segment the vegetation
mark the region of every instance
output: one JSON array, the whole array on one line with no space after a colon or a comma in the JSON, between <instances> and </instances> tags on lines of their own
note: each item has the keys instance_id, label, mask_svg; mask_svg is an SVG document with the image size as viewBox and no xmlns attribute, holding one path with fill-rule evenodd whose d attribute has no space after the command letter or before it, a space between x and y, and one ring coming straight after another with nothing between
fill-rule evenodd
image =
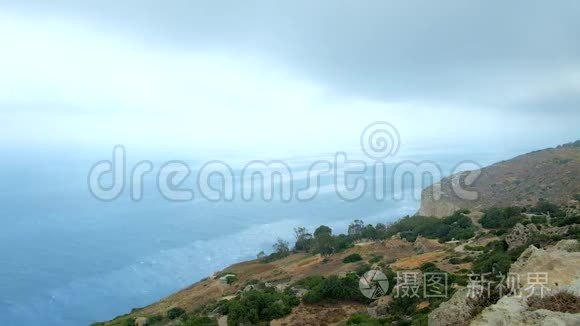
<instances>
[{"instance_id":1,"label":"vegetation","mask_svg":"<svg viewBox=\"0 0 580 326\"><path fill-rule=\"evenodd\" d=\"M167 314L167 318L172 320L180 317L186 313L186 312L183 308L177 307L175 307L168 310Z\"/></svg>"},{"instance_id":2,"label":"vegetation","mask_svg":"<svg viewBox=\"0 0 580 326\"><path fill-rule=\"evenodd\" d=\"M314 279L310 279L306 282L309 286L308 292L304 295L303 300L306 303L333 302L346 300L351 301L368 302L367 298L363 296L359 289L359 276L353 273L351 273L341 279L337 276L331 276L326 278Z\"/></svg>"},{"instance_id":3,"label":"vegetation","mask_svg":"<svg viewBox=\"0 0 580 326\"><path fill-rule=\"evenodd\" d=\"M560 292L550 296L538 297L532 297L528 300L528 304L531 310L546 309L546 310L562 312L569 313L580 313L580 297L568 292Z\"/></svg>"},{"instance_id":4,"label":"vegetation","mask_svg":"<svg viewBox=\"0 0 580 326\"><path fill-rule=\"evenodd\" d=\"M380 262L382 260L383 256L379 255L373 255L373 256L369 261L370 264L372 264Z\"/></svg>"},{"instance_id":5,"label":"vegetation","mask_svg":"<svg viewBox=\"0 0 580 326\"><path fill-rule=\"evenodd\" d=\"M496 207L488 209L484 211L484 215L480 221L483 227L490 229L507 229L512 227L516 224L521 222L525 219L522 215L522 209L519 207L515 207L511 207L499 208Z\"/></svg>"},{"instance_id":6,"label":"vegetation","mask_svg":"<svg viewBox=\"0 0 580 326\"><path fill-rule=\"evenodd\" d=\"M362 259L361 255L357 253L356 253L349 255L345 257L342 261L346 264L347 263L351 263L359 261L363 260Z\"/></svg>"},{"instance_id":7,"label":"vegetation","mask_svg":"<svg viewBox=\"0 0 580 326\"><path fill-rule=\"evenodd\" d=\"M245 292L240 296L229 301L222 300L218 305L220 313L228 315L228 325L234 325L249 324L256 325L270 321L288 315L293 310L291 309L299 304L299 299L293 294L289 292L285 292L281 293L271 288L266 288L262 290L252 290Z\"/></svg>"},{"instance_id":8,"label":"vegetation","mask_svg":"<svg viewBox=\"0 0 580 326\"><path fill-rule=\"evenodd\" d=\"M453 257L449 259L449 263L452 264L460 264L470 262L474 261L473 260L473 258L469 256L466 256L462 258L458 257Z\"/></svg>"},{"instance_id":9,"label":"vegetation","mask_svg":"<svg viewBox=\"0 0 580 326\"><path fill-rule=\"evenodd\" d=\"M270 255L266 256L262 255L263 252L259 253L258 256L264 262L270 262L284 258L290 255L291 250L290 252L289 242L279 238L275 244L273 246L273 251Z\"/></svg>"},{"instance_id":10,"label":"vegetation","mask_svg":"<svg viewBox=\"0 0 580 326\"><path fill-rule=\"evenodd\" d=\"M409 241L414 241L420 235L429 238L436 238L442 241L469 239L475 235L475 228L469 217L465 216L463 211L458 211L452 215L444 218L427 217L419 216L408 216L398 221L387 228L386 233L388 237L400 232L402 237Z\"/></svg>"},{"instance_id":11,"label":"vegetation","mask_svg":"<svg viewBox=\"0 0 580 326\"><path fill-rule=\"evenodd\" d=\"M536 205L532 208L531 207L530 211L537 214L548 214L553 217L564 217L566 213L562 210L561 210L559 206L548 201L543 199L540 199Z\"/></svg>"}]
</instances>

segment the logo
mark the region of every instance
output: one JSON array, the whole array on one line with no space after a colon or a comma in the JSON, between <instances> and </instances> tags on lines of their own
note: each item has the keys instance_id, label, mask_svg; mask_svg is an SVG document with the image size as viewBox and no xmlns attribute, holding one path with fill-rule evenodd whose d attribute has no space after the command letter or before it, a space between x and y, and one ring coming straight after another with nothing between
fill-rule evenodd
<instances>
[{"instance_id":1,"label":"logo","mask_svg":"<svg viewBox=\"0 0 580 326\"><path fill-rule=\"evenodd\" d=\"M366 297L370 299L376 299L382 296L386 295L389 287L389 282L385 274L378 270L369 270L360 278L359 283L359 288L362 294Z\"/></svg>"}]
</instances>

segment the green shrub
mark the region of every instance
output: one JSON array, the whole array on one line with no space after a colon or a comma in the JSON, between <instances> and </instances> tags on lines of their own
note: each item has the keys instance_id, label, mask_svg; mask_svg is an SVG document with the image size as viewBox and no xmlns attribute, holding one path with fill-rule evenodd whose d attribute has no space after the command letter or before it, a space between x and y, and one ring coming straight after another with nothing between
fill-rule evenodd
<instances>
[{"instance_id":1,"label":"green shrub","mask_svg":"<svg viewBox=\"0 0 580 326\"><path fill-rule=\"evenodd\" d=\"M324 280L324 276L310 276L296 282L294 285L300 287L302 287L306 289L312 289L319 285Z\"/></svg>"},{"instance_id":2,"label":"green shrub","mask_svg":"<svg viewBox=\"0 0 580 326\"><path fill-rule=\"evenodd\" d=\"M183 326L217 326L218 324L215 320L205 316L193 316L189 318L183 323Z\"/></svg>"},{"instance_id":3,"label":"green shrub","mask_svg":"<svg viewBox=\"0 0 580 326\"><path fill-rule=\"evenodd\" d=\"M483 251L487 248L483 246L466 245L464 246L465 250L472 251Z\"/></svg>"},{"instance_id":4,"label":"green shrub","mask_svg":"<svg viewBox=\"0 0 580 326\"><path fill-rule=\"evenodd\" d=\"M359 261L363 260L362 259L361 255L357 253L355 253L347 256L343 259L343 263L351 263Z\"/></svg>"},{"instance_id":5,"label":"green shrub","mask_svg":"<svg viewBox=\"0 0 580 326\"><path fill-rule=\"evenodd\" d=\"M227 284L231 284L237 281L238 279L239 278L235 275L229 275L231 276L227 276L226 279Z\"/></svg>"},{"instance_id":6,"label":"green shrub","mask_svg":"<svg viewBox=\"0 0 580 326\"><path fill-rule=\"evenodd\" d=\"M543 199L540 199L537 203L532 209L531 207L531 211L538 214L550 214L550 216L557 217L564 217L566 213L562 210L555 204Z\"/></svg>"},{"instance_id":7,"label":"green shrub","mask_svg":"<svg viewBox=\"0 0 580 326\"><path fill-rule=\"evenodd\" d=\"M483 227L490 229L511 228L516 224L523 221L524 219L521 214L523 209L519 207L510 207L500 208L494 207L484 211L484 215L480 221Z\"/></svg>"},{"instance_id":8,"label":"green shrub","mask_svg":"<svg viewBox=\"0 0 580 326\"><path fill-rule=\"evenodd\" d=\"M303 298L304 303L317 303L323 301L331 301L350 300L362 302L368 302L367 298L363 296L359 289L359 276L351 273L342 278L335 276L331 276L325 279L306 293Z\"/></svg>"},{"instance_id":9,"label":"green shrub","mask_svg":"<svg viewBox=\"0 0 580 326\"><path fill-rule=\"evenodd\" d=\"M186 311L182 308L178 307L174 307L167 311L167 318L172 320L180 317L186 313Z\"/></svg>"},{"instance_id":10,"label":"green shrub","mask_svg":"<svg viewBox=\"0 0 580 326\"><path fill-rule=\"evenodd\" d=\"M531 222L535 224L546 224L547 222L547 218L544 216L532 216L531 218Z\"/></svg>"},{"instance_id":11,"label":"green shrub","mask_svg":"<svg viewBox=\"0 0 580 326\"><path fill-rule=\"evenodd\" d=\"M573 216L569 217L560 217L552 218L550 223L554 226L563 226L575 224L580 224L580 216Z\"/></svg>"},{"instance_id":12,"label":"green shrub","mask_svg":"<svg viewBox=\"0 0 580 326\"><path fill-rule=\"evenodd\" d=\"M449 259L449 263L452 264L460 264L473 261L473 258L469 256L464 256L466 257L453 257Z\"/></svg>"},{"instance_id":13,"label":"green shrub","mask_svg":"<svg viewBox=\"0 0 580 326\"><path fill-rule=\"evenodd\" d=\"M249 324L253 325L283 317L291 313L293 307L299 305L299 299L294 295L287 292L281 293L277 292L273 289L268 288L261 291L257 290L253 290L246 292L239 298L233 299L227 303L228 319L228 324L232 325Z\"/></svg>"},{"instance_id":14,"label":"green shrub","mask_svg":"<svg viewBox=\"0 0 580 326\"><path fill-rule=\"evenodd\" d=\"M150 326L156 325L156 324L161 322L164 319L162 315L158 314L156 315L155 315L148 317L148 325L152 325Z\"/></svg>"},{"instance_id":15,"label":"green shrub","mask_svg":"<svg viewBox=\"0 0 580 326\"><path fill-rule=\"evenodd\" d=\"M375 255L377 256L373 256L369 261L370 265L371 264L377 263L382 260L383 256L379 255Z\"/></svg>"},{"instance_id":16,"label":"green shrub","mask_svg":"<svg viewBox=\"0 0 580 326\"><path fill-rule=\"evenodd\" d=\"M454 239L460 240L464 239L468 239L475 236L475 228L470 219L459 211L450 216L439 219L434 217L412 216L405 217L388 227L386 232L389 237L399 232L401 237L411 242L415 241L418 235L421 235L428 238L436 238L442 241L448 241Z\"/></svg>"},{"instance_id":17,"label":"green shrub","mask_svg":"<svg viewBox=\"0 0 580 326\"><path fill-rule=\"evenodd\" d=\"M356 268L354 272L359 276L359 277L363 275L370 270L371 270L371 266L367 264L362 264Z\"/></svg>"}]
</instances>

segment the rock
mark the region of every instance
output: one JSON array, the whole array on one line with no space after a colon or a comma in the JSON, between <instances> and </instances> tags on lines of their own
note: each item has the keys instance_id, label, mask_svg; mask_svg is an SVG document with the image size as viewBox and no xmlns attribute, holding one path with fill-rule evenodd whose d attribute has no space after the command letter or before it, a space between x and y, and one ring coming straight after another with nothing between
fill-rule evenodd
<instances>
[{"instance_id":1,"label":"rock","mask_svg":"<svg viewBox=\"0 0 580 326\"><path fill-rule=\"evenodd\" d=\"M526 226L522 225L521 223L517 223L512 229L510 233L506 235L505 240L510 250L521 246L526 244L534 233L534 231ZM537 233L537 227L536 230Z\"/></svg>"},{"instance_id":2,"label":"rock","mask_svg":"<svg viewBox=\"0 0 580 326\"><path fill-rule=\"evenodd\" d=\"M455 293L448 301L443 303L437 308L432 311L428 316L428 326L462 326L467 325L472 316L473 309L473 305L469 303L468 297L469 289L465 288L462 288Z\"/></svg>"},{"instance_id":3,"label":"rock","mask_svg":"<svg viewBox=\"0 0 580 326\"><path fill-rule=\"evenodd\" d=\"M225 316L223 316L218 319L218 326L228 326L228 321L227 323L228 318L227 315Z\"/></svg>"},{"instance_id":4,"label":"rock","mask_svg":"<svg viewBox=\"0 0 580 326\"><path fill-rule=\"evenodd\" d=\"M383 296L372 302L367 309L367 313L371 316L375 318L384 318L388 316L389 308L390 305L392 301L393 301L392 296L388 295L387 296Z\"/></svg>"},{"instance_id":5,"label":"rock","mask_svg":"<svg viewBox=\"0 0 580 326\"><path fill-rule=\"evenodd\" d=\"M550 292L543 295L549 295L559 291L565 291L580 295L580 272L578 268L580 264L580 252L576 251L579 244L577 240L562 240L555 245L545 249L539 249L534 246L528 247L512 265L509 273L519 275L519 289L526 289L529 285L528 275L538 273L547 273L548 278L546 286ZM518 326L531 325L560 325L565 326L580 325L580 313L574 314L552 311L541 309L532 311L528 311L527 299L528 295L541 295L540 291L522 291L522 297L502 297L497 303L486 308L471 322L471 326L495 325L502 326L514 325Z\"/></svg>"},{"instance_id":6,"label":"rock","mask_svg":"<svg viewBox=\"0 0 580 326\"><path fill-rule=\"evenodd\" d=\"M580 325L580 314L572 314L560 312L549 311L544 309L529 311L525 298L507 297L503 297L495 304L486 308L471 322L470 326L525 326L529 325L546 326L556 325L569 326Z\"/></svg>"},{"instance_id":7,"label":"rock","mask_svg":"<svg viewBox=\"0 0 580 326\"><path fill-rule=\"evenodd\" d=\"M136 326L146 326L148 321L146 317L139 317L135 319L134 324Z\"/></svg>"},{"instance_id":8,"label":"rock","mask_svg":"<svg viewBox=\"0 0 580 326\"><path fill-rule=\"evenodd\" d=\"M242 292L249 292L249 291L258 289L257 285L252 284L245 286Z\"/></svg>"},{"instance_id":9,"label":"rock","mask_svg":"<svg viewBox=\"0 0 580 326\"><path fill-rule=\"evenodd\" d=\"M520 256L517 261L513 263L510 269L510 273L514 274L518 274L520 278L519 283L521 289L525 289L529 286L528 281L528 275L538 273L547 273L548 281L546 287L552 291L557 291L574 285L580 282L580 271L577 266L580 266L580 252L571 252L564 250L578 245L578 240L562 240L555 245L546 249L541 249L531 246L524 251Z\"/></svg>"}]
</instances>

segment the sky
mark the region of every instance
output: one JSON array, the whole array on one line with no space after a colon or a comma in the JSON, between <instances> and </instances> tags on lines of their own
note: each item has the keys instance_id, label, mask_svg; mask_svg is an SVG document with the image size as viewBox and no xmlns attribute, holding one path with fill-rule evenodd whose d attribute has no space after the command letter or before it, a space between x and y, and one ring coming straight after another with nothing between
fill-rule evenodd
<instances>
[{"instance_id":1,"label":"sky","mask_svg":"<svg viewBox=\"0 0 580 326\"><path fill-rule=\"evenodd\" d=\"M463 146L540 148L579 139L580 106L580 4L574 0L546 1L387 1L295 0L289 1L83 0L0 0L0 146L73 146L112 148L115 144L152 149L175 148L203 150L269 151L334 150L357 147L362 130L373 121L388 121L397 128L406 148Z\"/></svg>"}]
</instances>

